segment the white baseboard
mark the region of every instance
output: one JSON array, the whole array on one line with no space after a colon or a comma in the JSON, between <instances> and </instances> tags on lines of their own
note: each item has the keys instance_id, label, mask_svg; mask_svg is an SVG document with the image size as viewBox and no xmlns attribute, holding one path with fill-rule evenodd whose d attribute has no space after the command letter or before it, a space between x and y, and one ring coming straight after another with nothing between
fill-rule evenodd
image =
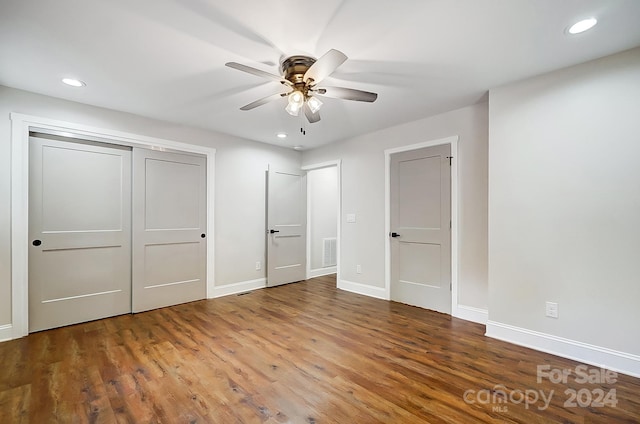
<instances>
[{"instance_id":1,"label":"white baseboard","mask_svg":"<svg viewBox=\"0 0 640 424\"><path fill-rule=\"evenodd\" d=\"M235 283L219 286L215 286L213 290L213 295L209 298L216 298L229 295L251 291L257 289L266 288L266 277L258 279Z\"/></svg>"},{"instance_id":2,"label":"white baseboard","mask_svg":"<svg viewBox=\"0 0 640 424\"><path fill-rule=\"evenodd\" d=\"M5 325L0 325L0 342L1 342L13 339L13 328L12 324L7 324Z\"/></svg>"},{"instance_id":3,"label":"white baseboard","mask_svg":"<svg viewBox=\"0 0 640 424\"><path fill-rule=\"evenodd\" d=\"M385 300L389 300L386 295L386 290L382 288L344 280L339 280L337 284L337 288L355 293L364 295Z\"/></svg>"},{"instance_id":4,"label":"white baseboard","mask_svg":"<svg viewBox=\"0 0 640 424\"><path fill-rule=\"evenodd\" d=\"M593 345L560 337L488 320L486 330L486 336L574 360L595 366L605 368L635 377L640 377L640 356Z\"/></svg>"},{"instance_id":5,"label":"white baseboard","mask_svg":"<svg viewBox=\"0 0 640 424\"><path fill-rule=\"evenodd\" d=\"M488 311L485 309L462 305L457 305L454 310L452 315L457 318L458 318L486 325L488 320Z\"/></svg>"},{"instance_id":6,"label":"white baseboard","mask_svg":"<svg viewBox=\"0 0 640 424\"><path fill-rule=\"evenodd\" d=\"M337 272L337 268L338 267L334 266L333 267L329 267L317 269L309 270L308 274L307 275L307 279L323 276L327 275L334 274Z\"/></svg>"}]
</instances>

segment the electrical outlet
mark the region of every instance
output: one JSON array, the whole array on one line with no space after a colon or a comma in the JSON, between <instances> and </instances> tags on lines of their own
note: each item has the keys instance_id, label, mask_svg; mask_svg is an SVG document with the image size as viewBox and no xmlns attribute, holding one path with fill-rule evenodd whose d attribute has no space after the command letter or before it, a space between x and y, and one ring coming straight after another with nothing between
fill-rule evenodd
<instances>
[{"instance_id":1,"label":"electrical outlet","mask_svg":"<svg viewBox=\"0 0 640 424\"><path fill-rule=\"evenodd\" d=\"M558 318L558 303L552 302L546 302L546 316L549 317L554 318Z\"/></svg>"},{"instance_id":2,"label":"electrical outlet","mask_svg":"<svg viewBox=\"0 0 640 424\"><path fill-rule=\"evenodd\" d=\"M361 265L356 265L356 272L357 274L361 274L362 273L362 269Z\"/></svg>"},{"instance_id":3,"label":"electrical outlet","mask_svg":"<svg viewBox=\"0 0 640 424\"><path fill-rule=\"evenodd\" d=\"M255 270L257 271L261 270L261 262L259 261L257 261L255 265Z\"/></svg>"}]
</instances>

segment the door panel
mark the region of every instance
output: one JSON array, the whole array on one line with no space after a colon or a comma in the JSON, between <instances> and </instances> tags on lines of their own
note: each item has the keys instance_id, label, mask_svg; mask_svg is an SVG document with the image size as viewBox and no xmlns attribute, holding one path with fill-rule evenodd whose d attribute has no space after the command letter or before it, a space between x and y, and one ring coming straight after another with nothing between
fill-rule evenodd
<instances>
[{"instance_id":1,"label":"door panel","mask_svg":"<svg viewBox=\"0 0 640 424\"><path fill-rule=\"evenodd\" d=\"M100 146L96 144L71 142L59 137L47 136L43 137L30 137L30 202L29 231L31 241L39 240L41 244L36 246L32 243L29 248L29 332L37 331L127 313L131 311L131 244L131 151L125 148Z\"/></svg>"},{"instance_id":2,"label":"door panel","mask_svg":"<svg viewBox=\"0 0 640 424\"><path fill-rule=\"evenodd\" d=\"M440 178L440 156L434 157L422 157L399 161L397 165L398 173L398 197L399 223L405 228L439 228L441 221L441 211L439 205L432 200L440 198L440 186L438 182Z\"/></svg>"},{"instance_id":3,"label":"door panel","mask_svg":"<svg viewBox=\"0 0 640 424\"><path fill-rule=\"evenodd\" d=\"M204 157L134 148L133 155L134 166L133 203L134 228L133 241L133 311L138 312L206 298L206 239L200 235L206 235L206 161Z\"/></svg>"},{"instance_id":4,"label":"door panel","mask_svg":"<svg viewBox=\"0 0 640 424\"><path fill-rule=\"evenodd\" d=\"M436 288L440 288L442 279L440 267L441 259L441 249L439 245L423 243L415 243L401 242L399 245L399 282L404 283L419 282L424 285Z\"/></svg>"},{"instance_id":5,"label":"door panel","mask_svg":"<svg viewBox=\"0 0 640 424\"><path fill-rule=\"evenodd\" d=\"M159 286L177 282L194 282L200 280L199 271L200 266L199 261L200 242L196 243L152 244L147 245L145 249L145 274L146 284L152 286Z\"/></svg>"},{"instance_id":6,"label":"door panel","mask_svg":"<svg viewBox=\"0 0 640 424\"><path fill-rule=\"evenodd\" d=\"M304 173L299 170L276 170L269 166L268 177L267 214L268 227L267 242L267 287L304 280L306 276L306 184Z\"/></svg>"},{"instance_id":7,"label":"door panel","mask_svg":"<svg viewBox=\"0 0 640 424\"><path fill-rule=\"evenodd\" d=\"M202 179L203 165L154 159L149 158L145 163L146 194L145 223L147 230L195 229L199 229L201 224L201 191L205 182Z\"/></svg>"},{"instance_id":8,"label":"door panel","mask_svg":"<svg viewBox=\"0 0 640 424\"><path fill-rule=\"evenodd\" d=\"M394 154L391 158L391 230L400 236L391 238L391 299L397 301L446 313L451 313L451 247L450 234L451 200L450 166L448 156L450 156L450 144Z\"/></svg>"}]
</instances>

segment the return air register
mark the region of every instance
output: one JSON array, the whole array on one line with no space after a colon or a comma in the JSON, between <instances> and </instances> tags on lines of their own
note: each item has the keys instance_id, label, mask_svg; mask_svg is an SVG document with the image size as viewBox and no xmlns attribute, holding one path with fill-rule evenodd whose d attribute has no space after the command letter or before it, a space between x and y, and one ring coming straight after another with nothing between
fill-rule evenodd
<instances>
[{"instance_id":1,"label":"return air register","mask_svg":"<svg viewBox=\"0 0 640 424\"><path fill-rule=\"evenodd\" d=\"M323 244L322 267L327 267L336 266L337 258L336 260L337 254L337 240L334 236L333 238L323 238Z\"/></svg>"}]
</instances>

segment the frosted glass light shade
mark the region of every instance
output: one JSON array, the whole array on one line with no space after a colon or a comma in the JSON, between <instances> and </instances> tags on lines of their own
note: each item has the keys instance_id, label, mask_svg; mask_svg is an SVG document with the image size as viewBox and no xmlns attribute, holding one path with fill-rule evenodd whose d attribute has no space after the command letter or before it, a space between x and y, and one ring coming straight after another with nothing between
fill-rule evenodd
<instances>
[{"instance_id":1,"label":"frosted glass light shade","mask_svg":"<svg viewBox=\"0 0 640 424\"><path fill-rule=\"evenodd\" d=\"M304 102L304 96L302 92L296 90L289 94L288 99L289 104L297 108L301 108Z\"/></svg>"},{"instance_id":2,"label":"frosted glass light shade","mask_svg":"<svg viewBox=\"0 0 640 424\"><path fill-rule=\"evenodd\" d=\"M314 113L318 112L323 104L320 100L315 97L310 97L307 101L307 102L312 113Z\"/></svg>"},{"instance_id":3,"label":"frosted glass light shade","mask_svg":"<svg viewBox=\"0 0 640 424\"><path fill-rule=\"evenodd\" d=\"M288 103L287 107L285 109L290 115L294 116L298 116L300 109L300 107L297 107L291 103Z\"/></svg>"}]
</instances>

